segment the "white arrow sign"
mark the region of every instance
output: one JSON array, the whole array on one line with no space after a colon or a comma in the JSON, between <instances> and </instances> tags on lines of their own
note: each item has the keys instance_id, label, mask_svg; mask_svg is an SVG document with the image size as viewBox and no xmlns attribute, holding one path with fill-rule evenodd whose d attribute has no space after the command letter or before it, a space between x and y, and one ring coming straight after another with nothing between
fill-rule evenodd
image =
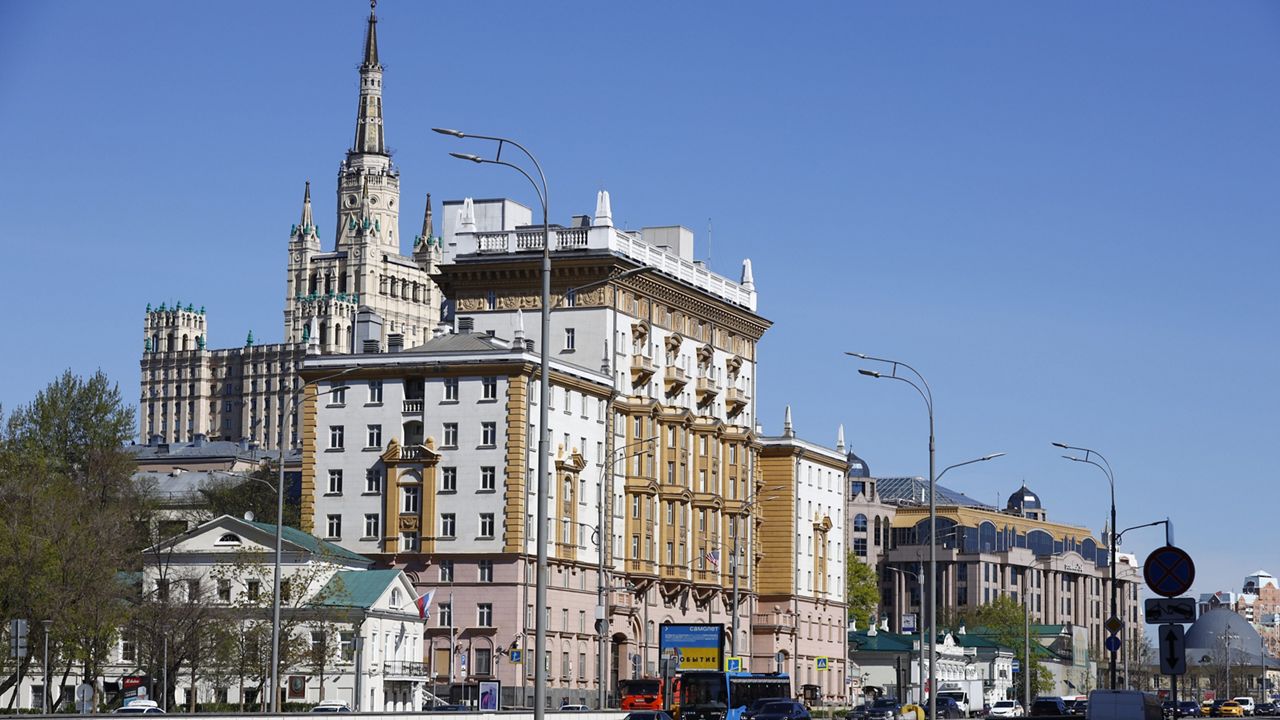
<instances>
[{"instance_id":1,"label":"white arrow sign","mask_svg":"<svg viewBox=\"0 0 1280 720\"><path fill-rule=\"evenodd\" d=\"M1161 625L1158 630L1159 642L1159 656L1161 673L1167 675L1184 675L1187 668L1185 653L1184 629L1182 625Z\"/></svg>"}]
</instances>

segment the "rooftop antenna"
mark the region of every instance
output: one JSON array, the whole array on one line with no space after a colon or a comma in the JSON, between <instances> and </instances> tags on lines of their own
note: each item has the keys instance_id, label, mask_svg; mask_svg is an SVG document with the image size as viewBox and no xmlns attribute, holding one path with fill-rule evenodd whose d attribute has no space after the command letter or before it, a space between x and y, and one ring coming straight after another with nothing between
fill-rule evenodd
<instances>
[{"instance_id":1,"label":"rooftop antenna","mask_svg":"<svg viewBox=\"0 0 1280 720\"><path fill-rule=\"evenodd\" d=\"M707 224L707 258L706 263L709 270L712 263L712 235L713 231L712 220L709 216Z\"/></svg>"}]
</instances>

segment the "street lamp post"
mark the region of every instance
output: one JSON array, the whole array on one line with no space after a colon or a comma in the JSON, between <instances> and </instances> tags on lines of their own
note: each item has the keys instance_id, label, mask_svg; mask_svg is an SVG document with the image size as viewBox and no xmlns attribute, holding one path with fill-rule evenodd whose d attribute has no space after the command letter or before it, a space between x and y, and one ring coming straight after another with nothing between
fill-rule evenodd
<instances>
[{"instance_id":1,"label":"street lamp post","mask_svg":"<svg viewBox=\"0 0 1280 720\"><path fill-rule=\"evenodd\" d=\"M607 639L609 621L608 616L607 590L611 589L605 575L605 546L609 536L606 535L605 477L612 479L613 468L619 460L632 456L622 454L635 447L646 445L657 440L658 436L652 436L617 448L600 470L600 481L598 487L598 524L596 532L597 538L598 570L598 609L600 616L597 620L598 642L597 675L598 688L597 697L598 709L604 710L606 699Z\"/></svg>"},{"instance_id":2,"label":"street lamp post","mask_svg":"<svg viewBox=\"0 0 1280 720\"><path fill-rule=\"evenodd\" d=\"M862 375L878 379L889 379L901 381L915 389L925 403L928 415L929 433L928 442L929 464L929 571L926 585L928 596L929 661L929 698L928 717L937 717L936 697L937 675L937 534L936 529L937 519L936 488L937 480L950 469L999 457L1005 453L995 453L947 467L940 473L935 473L936 444L935 439L934 404L930 386L922 374L911 366L900 361L866 355L861 353L846 352L845 354L861 359L889 364L890 370L888 374L860 368L858 372ZM899 367L909 371L916 380L898 374Z\"/></svg>"},{"instance_id":3,"label":"street lamp post","mask_svg":"<svg viewBox=\"0 0 1280 720\"><path fill-rule=\"evenodd\" d=\"M737 650L739 607L739 582L740 568L739 563L739 542L742 534L741 521L742 517L758 502L776 499L776 496L762 498L758 497L745 504L734 516L734 530L731 568L733 575L730 652L732 656L737 656ZM785 486L781 485L767 489L766 492L775 492L785 489Z\"/></svg>"},{"instance_id":4,"label":"street lamp post","mask_svg":"<svg viewBox=\"0 0 1280 720\"><path fill-rule=\"evenodd\" d=\"M929 432L928 439L929 469L929 531L930 535L929 558L929 577L926 585L928 596L929 658L929 684L930 692L928 717L937 718L935 685L937 657L936 596L937 563L936 552L936 493L934 405L931 390L924 376L909 365L898 361L856 353L846 352L846 354L861 359L890 364L890 371L888 375L860 368L859 373L867 377L894 379L908 384L919 393L925 403L928 415ZM920 383L897 374L900 367L910 371Z\"/></svg>"},{"instance_id":5,"label":"street lamp post","mask_svg":"<svg viewBox=\"0 0 1280 720\"><path fill-rule=\"evenodd\" d=\"M1117 573L1116 569L1117 551L1117 528L1114 474L1108 461L1098 452L1087 448L1068 445L1060 442L1053 442L1052 445L1060 449L1084 452L1084 458L1063 454L1064 459L1090 464L1102 470L1108 479L1110 490L1110 516L1111 536L1107 539L1110 552L1110 618L1118 618ZM1115 690L1117 686L1117 650L1109 650L1108 670L1109 674L1109 689ZM1099 460L1092 460L1094 456Z\"/></svg>"},{"instance_id":6,"label":"street lamp post","mask_svg":"<svg viewBox=\"0 0 1280 720\"><path fill-rule=\"evenodd\" d=\"M917 630L921 640L921 645L918 658L919 674L922 684L925 672L924 663L924 624L917 621ZM909 575L915 578L917 583L921 584L923 579L922 574L892 567L886 565L884 569L890 572L894 572L904 575ZM898 630L902 631L902 622L901 615L899 615L898 622Z\"/></svg>"},{"instance_id":7,"label":"street lamp post","mask_svg":"<svg viewBox=\"0 0 1280 720\"><path fill-rule=\"evenodd\" d=\"M550 539L547 535L547 472L549 464L549 430L550 370L549 363L551 266L549 236L549 195L545 174L536 158L520 143L503 137L467 134L453 129L433 128L434 132L459 138L473 138L498 142L494 159L459 153L450 153L452 156L477 163L502 165L516 170L533 185L543 210L543 235L540 314L541 319L540 360L539 435L537 461L537 561L535 602L536 606L535 639L534 720L543 720L545 712L546 669L544 659L546 640L545 610L547 593L547 547ZM516 147L532 162L541 182L535 181L529 173L518 165L501 160L502 149L508 144Z\"/></svg>"},{"instance_id":8,"label":"street lamp post","mask_svg":"<svg viewBox=\"0 0 1280 720\"><path fill-rule=\"evenodd\" d=\"M282 527L283 523L285 471L284 460L286 450L286 431L291 424L289 420L291 412L286 411L286 404L281 401L280 408L282 414L279 425L277 496L277 508L274 540L275 544L274 554L272 615L272 658L270 679L272 696L271 709L272 713L278 713L280 696L279 676L281 606ZM309 386L309 382L293 392L288 406L292 408L292 414L296 414L298 397ZM355 370L354 366L314 381L316 384L340 377ZM327 394L346 389L346 386L331 388L320 395Z\"/></svg>"},{"instance_id":9,"label":"street lamp post","mask_svg":"<svg viewBox=\"0 0 1280 720\"><path fill-rule=\"evenodd\" d=\"M46 619L41 621L43 628L43 658L42 669L43 677L42 714L49 714L50 702L50 691L49 684L50 680L49 663L49 633L54 621Z\"/></svg>"}]
</instances>

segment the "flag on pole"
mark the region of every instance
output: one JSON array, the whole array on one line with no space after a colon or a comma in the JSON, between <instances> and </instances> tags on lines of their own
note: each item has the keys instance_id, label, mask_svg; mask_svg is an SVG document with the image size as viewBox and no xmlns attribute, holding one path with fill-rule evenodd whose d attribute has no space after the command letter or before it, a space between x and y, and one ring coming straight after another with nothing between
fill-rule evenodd
<instances>
[{"instance_id":1,"label":"flag on pole","mask_svg":"<svg viewBox=\"0 0 1280 720\"><path fill-rule=\"evenodd\" d=\"M706 553L705 557L708 563L718 568L720 561L720 551L717 549Z\"/></svg>"},{"instance_id":2,"label":"flag on pole","mask_svg":"<svg viewBox=\"0 0 1280 720\"><path fill-rule=\"evenodd\" d=\"M436 590L433 588L417 598L415 604L419 612L420 618L425 619L429 618L429 611L432 600Z\"/></svg>"}]
</instances>

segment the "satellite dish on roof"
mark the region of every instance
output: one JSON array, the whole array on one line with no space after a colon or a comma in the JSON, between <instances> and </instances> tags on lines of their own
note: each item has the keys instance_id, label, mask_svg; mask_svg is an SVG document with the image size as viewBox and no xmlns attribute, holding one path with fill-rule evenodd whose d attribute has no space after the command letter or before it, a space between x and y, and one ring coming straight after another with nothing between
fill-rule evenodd
<instances>
[{"instance_id":1,"label":"satellite dish on roof","mask_svg":"<svg viewBox=\"0 0 1280 720\"><path fill-rule=\"evenodd\" d=\"M246 511L243 516L245 520L250 522L254 521L255 517L253 511Z\"/></svg>"}]
</instances>

